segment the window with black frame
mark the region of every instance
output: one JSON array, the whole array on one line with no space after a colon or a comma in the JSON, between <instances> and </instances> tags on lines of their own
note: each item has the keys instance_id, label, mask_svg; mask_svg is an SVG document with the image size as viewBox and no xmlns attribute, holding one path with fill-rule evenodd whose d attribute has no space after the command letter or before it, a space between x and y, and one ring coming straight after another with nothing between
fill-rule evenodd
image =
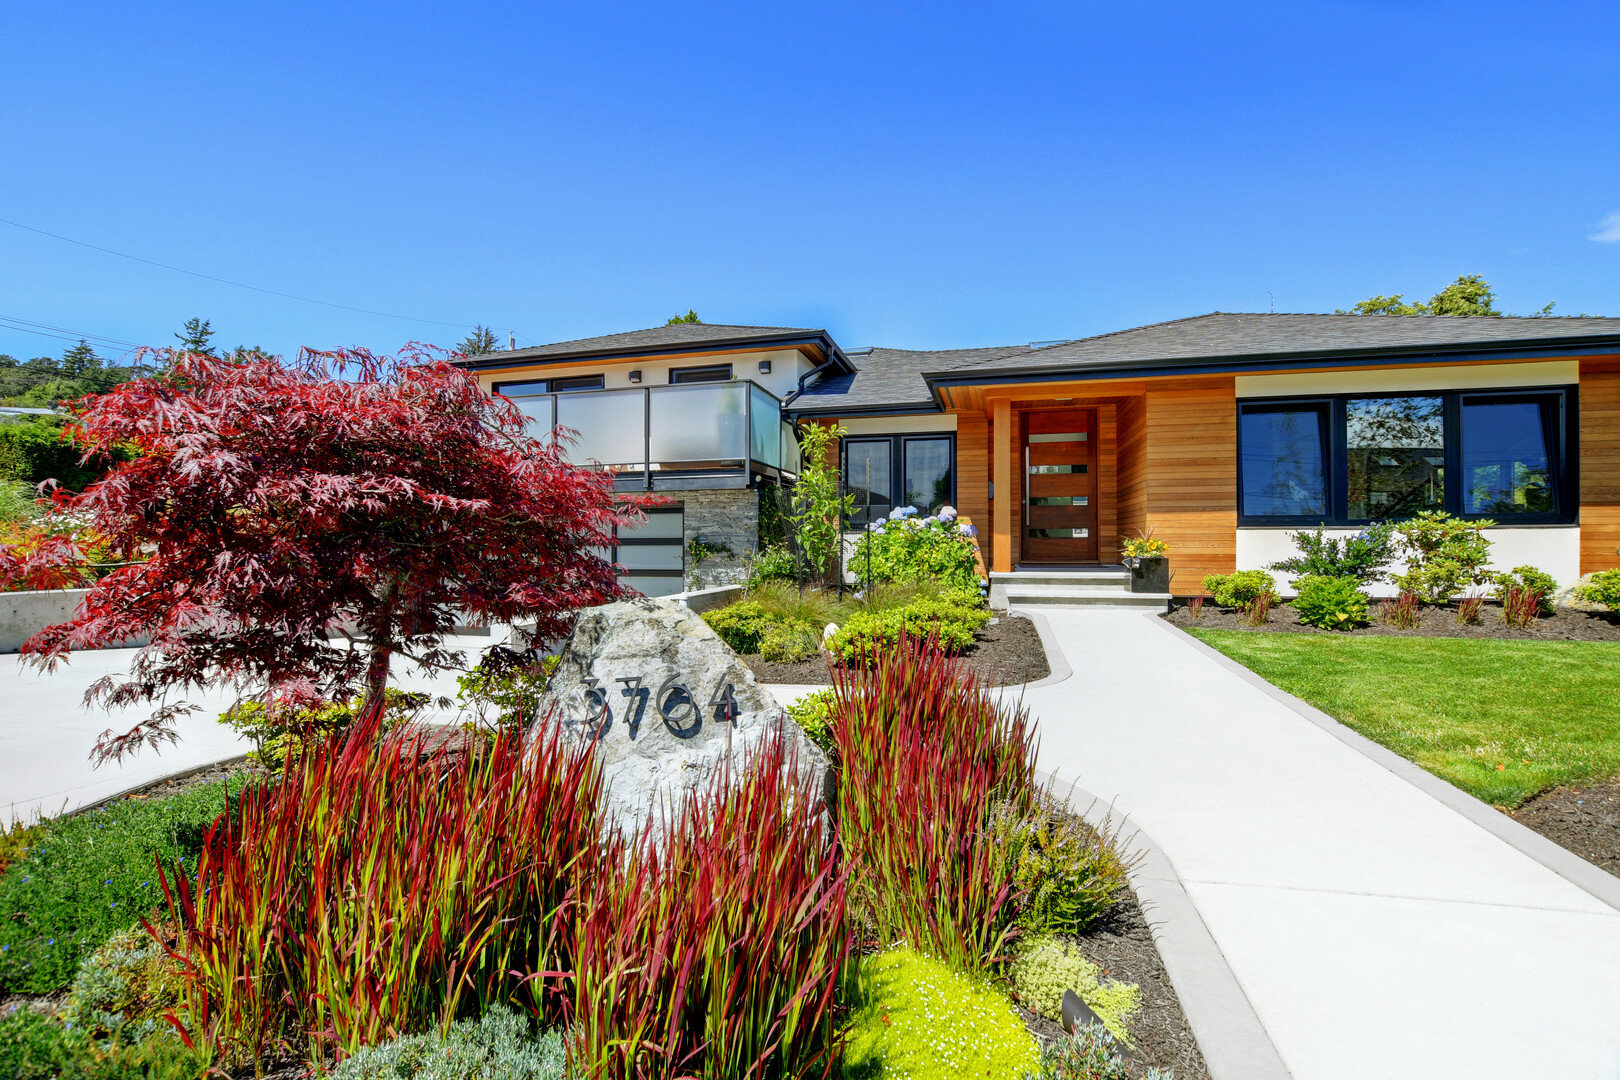
<instances>
[{"instance_id":1,"label":"window with black frame","mask_svg":"<svg viewBox=\"0 0 1620 1080\"><path fill-rule=\"evenodd\" d=\"M1572 475L1575 387L1516 391L1462 391L1338 396L1306 400L1247 400L1239 403L1239 518L1243 524L1357 524L1374 520L1400 520L1427 509L1517 523L1563 523L1574 519Z\"/></svg>"},{"instance_id":2,"label":"window with black frame","mask_svg":"<svg viewBox=\"0 0 1620 1080\"><path fill-rule=\"evenodd\" d=\"M843 462L846 490L855 496L855 506L850 518L851 524L862 525L884 518L895 506L914 506L921 515L930 515L954 501L954 436L926 434L844 438L843 443Z\"/></svg>"}]
</instances>

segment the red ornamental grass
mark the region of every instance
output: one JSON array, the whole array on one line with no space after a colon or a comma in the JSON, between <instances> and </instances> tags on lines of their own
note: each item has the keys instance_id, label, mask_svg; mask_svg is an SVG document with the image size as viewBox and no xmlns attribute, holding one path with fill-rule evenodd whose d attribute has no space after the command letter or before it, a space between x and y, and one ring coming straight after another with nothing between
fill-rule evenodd
<instances>
[{"instance_id":1,"label":"red ornamental grass","mask_svg":"<svg viewBox=\"0 0 1620 1080\"><path fill-rule=\"evenodd\" d=\"M488 743L468 735L431 750L418 736L375 737L377 713L368 709L349 734L292 760L280 785L249 788L233 811L214 826L193 873L175 867L173 887L165 880L173 917L189 929L175 956L184 968L190 1033L228 1060L255 1059L268 1047L282 1046L319 1057L479 1013L492 1003L524 996L561 1015L556 973L568 970L566 921L575 876L600 848L598 801L603 780L589 747L574 743L555 728L525 749L520 738L503 735Z\"/></svg>"},{"instance_id":2,"label":"red ornamental grass","mask_svg":"<svg viewBox=\"0 0 1620 1080\"><path fill-rule=\"evenodd\" d=\"M1481 613L1485 598L1478 596L1470 596L1458 600L1456 619L1457 625L1473 625L1480 623Z\"/></svg>"},{"instance_id":3,"label":"red ornamental grass","mask_svg":"<svg viewBox=\"0 0 1620 1080\"><path fill-rule=\"evenodd\" d=\"M1413 629L1417 624L1421 609L1421 602L1419 597L1411 591L1402 591L1396 599L1382 601L1379 606L1379 618L1385 624L1400 629Z\"/></svg>"},{"instance_id":4,"label":"red ornamental grass","mask_svg":"<svg viewBox=\"0 0 1620 1080\"><path fill-rule=\"evenodd\" d=\"M841 765L838 824L840 842L855 873L855 896L883 943L904 940L965 970L981 970L998 961L1012 935L1016 896L1011 859L991 831L991 818L999 806L1023 816L1035 806L1033 730L1025 712L996 705L961 662L942 653L934 642L902 640L898 647L880 653L869 668L838 667L833 674L836 697L832 726Z\"/></svg>"},{"instance_id":5,"label":"red ornamental grass","mask_svg":"<svg viewBox=\"0 0 1620 1080\"><path fill-rule=\"evenodd\" d=\"M606 849L574 926L575 973L571 1015L571 1075L627 1080L687 1077L714 1079L829 1077L837 1062L836 994L848 963L851 941L846 919L846 882L830 842L821 790L806 784L780 736L741 766L734 786L725 774L685 805L663 832L649 829L628 846L615 839Z\"/></svg>"},{"instance_id":6,"label":"red ornamental grass","mask_svg":"<svg viewBox=\"0 0 1620 1080\"><path fill-rule=\"evenodd\" d=\"M1262 626L1268 621L1270 612L1277 600L1277 595L1268 589L1255 596L1243 609L1250 625L1255 626Z\"/></svg>"},{"instance_id":7,"label":"red ornamental grass","mask_svg":"<svg viewBox=\"0 0 1620 1080\"><path fill-rule=\"evenodd\" d=\"M1545 595L1543 591L1521 586L1509 586L1505 591L1502 604L1503 620L1509 627L1522 630L1530 628L1539 616Z\"/></svg>"}]
</instances>

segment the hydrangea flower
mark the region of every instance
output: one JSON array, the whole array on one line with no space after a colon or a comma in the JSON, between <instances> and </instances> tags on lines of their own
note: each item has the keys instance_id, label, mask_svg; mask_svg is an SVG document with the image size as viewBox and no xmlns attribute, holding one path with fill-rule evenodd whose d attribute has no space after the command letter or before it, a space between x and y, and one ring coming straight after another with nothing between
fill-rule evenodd
<instances>
[{"instance_id":1,"label":"hydrangea flower","mask_svg":"<svg viewBox=\"0 0 1620 1080\"><path fill-rule=\"evenodd\" d=\"M938 519L945 521L949 521L954 519L958 516L958 512L951 506L942 506L938 512Z\"/></svg>"},{"instance_id":2,"label":"hydrangea flower","mask_svg":"<svg viewBox=\"0 0 1620 1080\"><path fill-rule=\"evenodd\" d=\"M964 535L970 538L976 538L978 534L977 526L967 525L962 530Z\"/></svg>"}]
</instances>

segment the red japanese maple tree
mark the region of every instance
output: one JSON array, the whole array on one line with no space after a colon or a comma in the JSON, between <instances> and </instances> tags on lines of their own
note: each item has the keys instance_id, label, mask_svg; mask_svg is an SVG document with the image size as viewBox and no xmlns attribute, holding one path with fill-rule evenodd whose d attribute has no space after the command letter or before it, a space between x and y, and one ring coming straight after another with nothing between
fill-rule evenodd
<instances>
[{"instance_id":1,"label":"red japanese maple tree","mask_svg":"<svg viewBox=\"0 0 1620 1080\"><path fill-rule=\"evenodd\" d=\"M172 691L231 683L245 692L340 697L360 690L378 710L395 654L428 665L458 664L463 658L444 646L460 612L493 622L535 621L541 640L565 633L572 611L625 595L610 565L590 552L611 543L611 527L624 519L609 474L570 465L553 443L528 437L522 413L434 352L415 345L393 358L358 350L302 353L296 364L261 355L232 361L198 354L171 355L165 376L136 380L79 403L75 434L88 453L117 444L138 452L80 495L58 491L55 510L84 522L135 562L98 581L70 622L41 630L22 647L49 668L77 649L149 636L124 679L102 679L86 693L86 702L116 706L146 700L158 706L150 718L124 734L104 733L93 754L99 761L174 738L173 719L191 707L165 701ZM23 555L0 552L0 578L42 581L77 554L64 536Z\"/></svg>"}]
</instances>

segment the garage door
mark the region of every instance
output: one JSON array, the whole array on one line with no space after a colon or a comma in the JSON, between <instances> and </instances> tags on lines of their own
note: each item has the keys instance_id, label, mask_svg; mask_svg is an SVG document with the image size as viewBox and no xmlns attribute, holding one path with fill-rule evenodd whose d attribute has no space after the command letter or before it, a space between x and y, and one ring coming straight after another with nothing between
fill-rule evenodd
<instances>
[{"instance_id":1,"label":"garage door","mask_svg":"<svg viewBox=\"0 0 1620 1080\"><path fill-rule=\"evenodd\" d=\"M684 508L681 503L647 510L645 522L634 527L618 529L617 542L611 560L623 567L620 576L621 583L647 596L662 596L682 592L684 583Z\"/></svg>"}]
</instances>

